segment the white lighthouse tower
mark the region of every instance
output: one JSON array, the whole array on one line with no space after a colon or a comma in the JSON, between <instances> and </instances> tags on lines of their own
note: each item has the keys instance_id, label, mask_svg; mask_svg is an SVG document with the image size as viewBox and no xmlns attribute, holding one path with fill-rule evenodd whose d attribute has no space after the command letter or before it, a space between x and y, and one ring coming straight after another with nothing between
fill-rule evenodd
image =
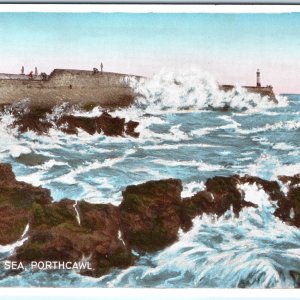
<instances>
[{"instance_id":1,"label":"white lighthouse tower","mask_svg":"<svg viewBox=\"0 0 300 300\"><path fill-rule=\"evenodd\" d=\"M257 69L256 76L256 85L257 87L261 87L260 74L260 69Z\"/></svg>"}]
</instances>

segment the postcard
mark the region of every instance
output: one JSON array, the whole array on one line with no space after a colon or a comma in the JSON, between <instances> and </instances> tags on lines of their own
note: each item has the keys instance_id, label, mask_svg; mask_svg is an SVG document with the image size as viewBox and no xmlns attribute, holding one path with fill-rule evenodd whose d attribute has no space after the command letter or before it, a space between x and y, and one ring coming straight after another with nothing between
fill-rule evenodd
<instances>
[{"instance_id":1,"label":"postcard","mask_svg":"<svg viewBox=\"0 0 300 300\"><path fill-rule=\"evenodd\" d=\"M0 13L0 256L0 287L138 288L166 289L209 288L296 288L300 286L300 147L299 141L300 119L299 55L300 9L296 7L241 7L237 10L226 6L143 6L61 6L22 6L20 11L4 7Z\"/></svg>"}]
</instances>

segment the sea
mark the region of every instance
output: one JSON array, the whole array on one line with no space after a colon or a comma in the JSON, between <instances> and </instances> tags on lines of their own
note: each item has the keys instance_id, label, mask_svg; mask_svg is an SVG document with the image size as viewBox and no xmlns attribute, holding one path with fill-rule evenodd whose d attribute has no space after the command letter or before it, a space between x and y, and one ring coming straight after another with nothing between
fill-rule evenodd
<instances>
[{"instance_id":1,"label":"sea","mask_svg":"<svg viewBox=\"0 0 300 300\"><path fill-rule=\"evenodd\" d=\"M119 137L110 137L100 134L90 135L82 131L77 135L69 135L52 128L48 134L40 135L30 132L22 134L10 126L15 118L8 112L2 113L0 125L0 161L11 163L18 180L49 189L55 201L65 198L77 200L83 199L92 203L110 203L120 205L123 191L128 185L167 178L178 178L182 180L184 188L181 196L187 197L205 188L205 180L217 175L227 176L249 174L268 180L277 180L277 175L292 175L300 173L300 95L277 95L278 104L256 94L250 94L240 87L226 93L219 90L217 82L211 75L198 71L176 72L163 71L148 79L138 81L129 77L129 83L139 96L133 106L112 111L112 115L140 122L137 131L141 133L137 139L129 136ZM277 202L270 202L266 193L256 185L242 185L247 200L255 203L259 206L244 208L237 219L229 209L220 219L213 215L204 215L193 220L193 227L187 232L180 231L177 242L159 252L137 256L136 265L126 269L116 269L99 278L82 276L75 271L38 271L28 270L15 275L7 275L0 266L0 287L129 287L174 288L291 288L296 286L289 270L300 271L300 229L287 225L273 215ZM87 113L77 108L67 110L65 104L56 107L51 117L61 113L92 117L101 114L101 107L96 107ZM23 240L10 245L0 245L1 260L5 260ZM282 190L286 193L286 187L282 185Z\"/></svg>"}]
</instances>

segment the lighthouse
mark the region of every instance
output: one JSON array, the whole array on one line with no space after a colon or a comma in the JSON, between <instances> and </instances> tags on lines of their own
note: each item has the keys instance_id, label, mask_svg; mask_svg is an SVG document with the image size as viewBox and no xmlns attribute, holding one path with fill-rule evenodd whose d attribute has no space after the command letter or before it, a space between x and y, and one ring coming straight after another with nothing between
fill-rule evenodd
<instances>
[{"instance_id":1,"label":"lighthouse","mask_svg":"<svg viewBox=\"0 0 300 300\"><path fill-rule=\"evenodd\" d=\"M256 76L256 85L257 87L261 87L260 75L260 71L261 70L257 69Z\"/></svg>"}]
</instances>

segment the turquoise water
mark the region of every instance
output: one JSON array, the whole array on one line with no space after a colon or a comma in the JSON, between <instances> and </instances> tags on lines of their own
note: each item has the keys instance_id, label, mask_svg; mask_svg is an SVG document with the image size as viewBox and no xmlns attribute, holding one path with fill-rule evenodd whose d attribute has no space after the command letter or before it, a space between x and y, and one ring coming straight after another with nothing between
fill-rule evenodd
<instances>
[{"instance_id":1,"label":"turquoise water","mask_svg":"<svg viewBox=\"0 0 300 300\"><path fill-rule=\"evenodd\" d=\"M39 136L31 132L21 135L8 127L12 120L11 115L3 115L0 127L1 134L0 151L1 161L11 163L18 180L49 188L55 201L65 198L82 199L95 203L112 203L119 206L121 199L121 192L127 185L136 184L150 180L174 177L182 180L184 187L183 196L189 196L203 188L205 180L216 175L250 174L259 176L265 179L276 179L278 175L291 175L300 173L300 95L281 95L278 105L239 89L230 94L224 94L216 91L214 84L210 79L194 77L188 81L178 77L175 84L172 76L165 76L146 83L131 83L142 95L137 104L130 108L112 112L116 115L139 121L140 137L136 139L129 137L106 137L102 135L90 136L82 131L76 136L67 135L53 129L48 136ZM290 269L300 271L300 230L286 225L272 215L275 207L271 205L265 193L255 186L243 186L247 199L258 204L258 208L245 208L239 218L234 218L230 210L220 220L210 215L195 219L193 228L188 233L180 233L178 242L166 249L157 253L139 257L136 266L123 270L114 270L109 274L100 278L91 278L68 272L24 272L16 276L0 277L0 286L62 286L87 287L294 287L294 282L289 273ZM30 153L44 156L46 162L36 166L28 166L18 162L21 155ZM78 115L97 115L100 109L96 108L90 113L76 111ZM225 113L218 109L228 102L232 109ZM64 109L60 106L55 113Z\"/></svg>"}]
</instances>

